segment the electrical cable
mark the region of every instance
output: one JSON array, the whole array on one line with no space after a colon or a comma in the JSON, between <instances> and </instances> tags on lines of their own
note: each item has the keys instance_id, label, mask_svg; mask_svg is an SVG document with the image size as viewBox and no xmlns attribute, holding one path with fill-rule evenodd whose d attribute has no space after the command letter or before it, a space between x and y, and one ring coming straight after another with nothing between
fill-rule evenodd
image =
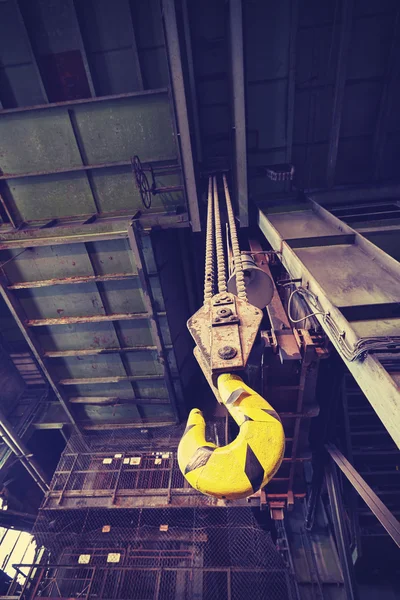
<instances>
[{"instance_id":1,"label":"electrical cable","mask_svg":"<svg viewBox=\"0 0 400 600\"><path fill-rule=\"evenodd\" d=\"M288 305L288 317L292 323L300 322L307 318L317 315L321 315L326 326L346 359L351 362L361 358L369 352L389 349L395 345L400 345L400 336L387 336L383 338L379 337L361 338L351 347L345 337L345 332L341 331L328 311L324 311L315 294L300 285L291 294ZM291 313L291 302L295 293L300 293L308 303L316 309L314 313L306 316L299 320L293 320Z\"/></svg>"},{"instance_id":2,"label":"electrical cable","mask_svg":"<svg viewBox=\"0 0 400 600\"><path fill-rule=\"evenodd\" d=\"M291 314L291 308L292 300L295 294L298 293L298 294L303 296L304 297L300 288L297 288L291 292L288 303L288 316L290 321L295 324L303 321L319 314L325 315L326 313L322 311L317 311L309 314L299 319L294 319Z\"/></svg>"}]
</instances>

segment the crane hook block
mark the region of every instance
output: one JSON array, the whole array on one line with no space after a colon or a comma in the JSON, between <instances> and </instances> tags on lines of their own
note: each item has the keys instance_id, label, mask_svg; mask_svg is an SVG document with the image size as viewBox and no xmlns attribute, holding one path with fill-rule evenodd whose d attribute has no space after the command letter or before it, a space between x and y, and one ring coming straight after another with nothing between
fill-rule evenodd
<instances>
[{"instance_id":1,"label":"crane hook block","mask_svg":"<svg viewBox=\"0 0 400 600\"><path fill-rule=\"evenodd\" d=\"M279 416L270 404L243 382L239 376L232 374L221 374L217 380L217 386L222 402L238 425L240 429L238 436L228 445L221 447L205 440L205 421L200 410L194 409L190 412L186 428L178 447L178 461L181 472L192 487L207 495L223 499L236 499L248 497L267 484L279 469L284 455L285 441L284 431Z\"/></svg>"}]
</instances>

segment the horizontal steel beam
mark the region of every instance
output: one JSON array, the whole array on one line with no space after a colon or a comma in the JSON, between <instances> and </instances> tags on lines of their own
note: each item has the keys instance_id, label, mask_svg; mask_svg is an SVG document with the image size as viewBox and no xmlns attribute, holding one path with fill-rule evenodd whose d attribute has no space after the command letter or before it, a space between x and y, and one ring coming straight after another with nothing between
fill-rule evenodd
<instances>
[{"instance_id":1,"label":"horizontal steel beam","mask_svg":"<svg viewBox=\"0 0 400 600\"><path fill-rule=\"evenodd\" d=\"M93 164L84 164L73 167L68 167L50 170L32 171L17 173L3 173L0 177L0 181L5 180L23 179L27 178L47 176L80 172L85 172L102 169L112 169L124 167L131 169L131 160L127 161L121 161ZM158 160L143 162L142 167L152 167L153 169L157 169L157 174L162 174L158 172L161 169L165 169L167 174L174 174L182 172L179 165L175 163L167 163L164 161ZM173 191L182 191L182 186L176 186L181 188Z\"/></svg>"},{"instance_id":2,"label":"horizontal steel beam","mask_svg":"<svg viewBox=\"0 0 400 600\"><path fill-rule=\"evenodd\" d=\"M173 425L177 425L175 420L167 420L157 422L153 420L148 422L141 420L140 422L118 423L99 423L97 424L80 422L80 426L83 430L92 431L113 430L146 428L165 427Z\"/></svg>"},{"instance_id":3,"label":"horizontal steel beam","mask_svg":"<svg viewBox=\"0 0 400 600\"><path fill-rule=\"evenodd\" d=\"M126 398L115 396L100 396L96 397L92 396L82 396L80 397L70 397L68 401L72 404L108 405L123 404L144 405L168 405L170 402L168 398L146 398L126 397Z\"/></svg>"},{"instance_id":4,"label":"horizontal steel beam","mask_svg":"<svg viewBox=\"0 0 400 600\"><path fill-rule=\"evenodd\" d=\"M57 285L69 285L76 284L97 283L113 281L117 281L136 278L137 274L116 273L114 274L102 275L74 276L76 277L57 278L39 281L30 281L16 282L6 286L11 290L30 289L46 287Z\"/></svg>"},{"instance_id":5,"label":"horizontal steel beam","mask_svg":"<svg viewBox=\"0 0 400 600\"><path fill-rule=\"evenodd\" d=\"M89 232L76 234L72 232L70 233L66 232L60 235L46 236L42 235L44 230L37 231L41 236L28 237L25 231L25 236L18 237L18 232L11 234L7 237L0 235L0 250L10 249L42 247L78 243L105 241L119 239L127 239L127 229L123 228L118 231L111 231L95 233Z\"/></svg>"},{"instance_id":6,"label":"horizontal steel beam","mask_svg":"<svg viewBox=\"0 0 400 600\"><path fill-rule=\"evenodd\" d=\"M26 327L36 327L60 325L91 323L97 323L114 321L135 320L144 320L149 318L149 314L145 312L140 313L116 313L108 315L93 315L74 317L66 317L43 319L29 319L25 321ZM166 312L159 312L157 316L166 316Z\"/></svg>"},{"instance_id":7,"label":"horizontal steel beam","mask_svg":"<svg viewBox=\"0 0 400 600\"><path fill-rule=\"evenodd\" d=\"M90 104L122 100L136 97L140 97L164 94L168 94L168 88L158 88L156 89L151 89L114 95L93 97L45 104L41 104L24 107L20 107L7 109L0 111L0 118L9 114L34 112L35 111L56 109L61 107L68 107L85 104Z\"/></svg>"},{"instance_id":8,"label":"horizontal steel beam","mask_svg":"<svg viewBox=\"0 0 400 600\"><path fill-rule=\"evenodd\" d=\"M128 228L132 220L132 215L107 213L103 215L92 214L87 220L56 219L56 224L43 228L43 221L29 222L24 224L17 230L12 229L8 226L0 225L0 250L7 249L27 248L102 241L117 239L126 239L128 235ZM190 225L187 213L173 215L164 213L143 215L137 211L135 218L144 230L156 229L188 228Z\"/></svg>"},{"instance_id":9,"label":"horizontal steel beam","mask_svg":"<svg viewBox=\"0 0 400 600\"><path fill-rule=\"evenodd\" d=\"M58 384L63 386L80 385L104 384L131 381L163 380L164 380L164 375L136 375L134 376L113 376L93 378L68 378L59 380Z\"/></svg>"},{"instance_id":10,"label":"horizontal steel beam","mask_svg":"<svg viewBox=\"0 0 400 600\"><path fill-rule=\"evenodd\" d=\"M400 523L380 499L366 482L334 444L325 444L326 449L333 460L355 489L391 537L398 547L400 547Z\"/></svg>"},{"instance_id":11,"label":"horizontal steel beam","mask_svg":"<svg viewBox=\"0 0 400 600\"><path fill-rule=\"evenodd\" d=\"M120 347L104 348L96 348L82 349L59 351L47 351L43 353L46 358L60 358L78 356L94 356L104 354L139 352L148 351L157 351L157 346L153 345L148 345L146 346ZM166 349L170 350L174 347L171 345L166 345Z\"/></svg>"}]
</instances>

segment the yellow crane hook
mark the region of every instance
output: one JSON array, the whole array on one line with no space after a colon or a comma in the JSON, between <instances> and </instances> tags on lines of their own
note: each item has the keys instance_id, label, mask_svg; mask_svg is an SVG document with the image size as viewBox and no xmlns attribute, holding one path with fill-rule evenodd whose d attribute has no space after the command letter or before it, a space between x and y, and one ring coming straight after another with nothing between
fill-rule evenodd
<instances>
[{"instance_id":1,"label":"yellow crane hook","mask_svg":"<svg viewBox=\"0 0 400 600\"><path fill-rule=\"evenodd\" d=\"M244 383L240 377L234 374L223 374L218 376L217 385L222 402L238 425L240 429L238 436L228 445L220 447L205 440L205 421L200 410L194 409L190 412L185 431L178 447L178 462L181 471L191 486L204 494L224 499L237 499L250 496L270 481L280 467L283 458L285 446L285 435L279 416L268 402Z\"/></svg>"}]
</instances>

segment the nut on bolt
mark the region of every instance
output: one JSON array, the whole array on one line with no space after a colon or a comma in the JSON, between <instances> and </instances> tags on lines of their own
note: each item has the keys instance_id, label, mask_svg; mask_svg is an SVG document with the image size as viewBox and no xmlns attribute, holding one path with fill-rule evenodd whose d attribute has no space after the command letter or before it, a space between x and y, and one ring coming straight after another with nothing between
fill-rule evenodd
<instances>
[{"instance_id":1,"label":"nut on bolt","mask_svg":"<svg viewBox=\"0 0 400 600\"><path fill-rule=\"evenodd\" d=\"M232 359L237 355L237 351L234 347L230 346L227 345L219 349L218 354L219 355L221 359L228 360Z\"/></svg>"}]
</instances>

